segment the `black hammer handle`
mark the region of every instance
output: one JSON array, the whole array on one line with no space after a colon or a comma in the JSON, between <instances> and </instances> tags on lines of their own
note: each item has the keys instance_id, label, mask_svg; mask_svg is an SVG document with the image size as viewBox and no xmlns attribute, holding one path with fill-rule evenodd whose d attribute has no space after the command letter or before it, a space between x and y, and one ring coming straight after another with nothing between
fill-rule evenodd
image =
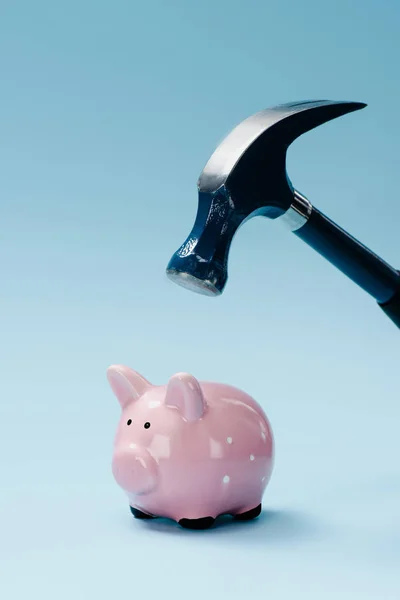
<instances>
[{"instance_id":1,"label":"black hammer handle","mask_svg":"<svg viewBox=\"0 0 400 600\"><path fill-rule=\"evenodd\" d=\"M393 268L314 207L312 207L304 224L293 232L294 234L305 242L374 298L380 307L398 328L400 328L400 272Z\"/></svg>"}]
</instances>

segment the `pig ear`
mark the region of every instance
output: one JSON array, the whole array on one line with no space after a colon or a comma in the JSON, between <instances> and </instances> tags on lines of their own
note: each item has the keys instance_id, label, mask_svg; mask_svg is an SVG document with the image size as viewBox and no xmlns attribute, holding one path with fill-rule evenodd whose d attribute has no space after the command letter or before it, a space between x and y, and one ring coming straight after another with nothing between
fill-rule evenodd
<instances>
[{"instance_id":1,"label":"pig ear","mask_svg":"<svg viewBox=\"0 0 400 600\"><path fill-rule=\"evenodd\" d=\"M107 370L107 378L111 388L118 400L122 408L131 402L137 400L151 385L144 377L130 368L123 365L112 365Z\"/></svg>"},{"instance_id":2,"label":"pig ear","mask_svg":"<svg viewBox=\"0 0 400 600\"><path fill-rule=\"evenodd\" d=\"M191 375L184 373L178 373L171 377L167 386L165 402L168 406L174 407L178 409L183 417L188 421L195 421L199 419L203 416L206 409L206 402L198 381Z\"/></svg>"}]
</instances>

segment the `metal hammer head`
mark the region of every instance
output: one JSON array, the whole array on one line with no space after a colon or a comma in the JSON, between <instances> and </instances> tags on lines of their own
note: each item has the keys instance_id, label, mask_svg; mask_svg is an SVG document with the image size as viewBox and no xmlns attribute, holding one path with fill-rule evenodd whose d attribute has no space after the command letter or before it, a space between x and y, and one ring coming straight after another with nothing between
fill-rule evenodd
<instances>
[{"instance_id":1,"label":"metal hammer head","mask_svg":"<svg viewBox=\"0 0 400 600\"><path fill-rule=\"evenodd\" d=\"M198 211L192 230L184 243L173 255L167 267L167 276L179 285L205 295L216 296L221 294L227 281L227 267L229 250L233 237L242 223L254 216L261 215L274 219L283 215L291 206L295 191L286 173L286 155L289 145L302 134L324 123L348 113L365 107L365 103L319 100L284 104L258 112L240 123L219 145L207 163L198 180Z\"/></svg>"}]
</instances>

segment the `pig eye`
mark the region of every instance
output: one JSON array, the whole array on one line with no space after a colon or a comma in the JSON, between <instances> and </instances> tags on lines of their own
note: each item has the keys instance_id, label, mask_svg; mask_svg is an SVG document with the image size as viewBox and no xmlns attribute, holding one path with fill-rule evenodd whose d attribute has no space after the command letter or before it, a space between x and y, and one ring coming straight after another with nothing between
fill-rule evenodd
<instances>
[{"instance_id":1,"label":"pig eye","mask_svg":"<svg viewBox=\"0 0 400 600\"><path fill-rule=\"evenodd\" d=\"M132 424L132 420L130 418L127 422L127 424L128 426Z\"/></svg>"},{"instance_id":2,"label":"pig eye","mask_svg":"<svg viewBox=\"0 0 400 600\"><path fill-rule=\"evenodd\" d=\"M150 422L146 422L144 425L145 430L146 429L149 429L151 425Z\"/></svg>"}]
</instances>

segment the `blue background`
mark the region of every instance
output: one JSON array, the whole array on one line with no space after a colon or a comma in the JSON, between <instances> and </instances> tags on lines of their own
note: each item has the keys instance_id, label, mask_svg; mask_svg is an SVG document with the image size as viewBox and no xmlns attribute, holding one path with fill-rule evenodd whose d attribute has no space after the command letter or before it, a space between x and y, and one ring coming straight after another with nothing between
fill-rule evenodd
<instances>
[{"instance_id":1,"label":"blue background","mask_svg":"<svg viewBox=\"0 0 400 600\"><path fill-rule=\"evenodd\" d=\"M168 260L190 230L197 209L196 179L215 146L237 123L258 110L282 102L315 98L366 101L368 108L325 125L299 139L288 152L288 170L294 185L325 213L391 263L400 268L398 162L400 124L398 75L400 10L397 0L317 2L208 0L135 3L127 1L2 1L0 8L0 226L1 230L0 455L0 596L5 599L104 599L130 597L207 599L264 597L272 600L382 598L389 600L400 597L399 332L368 296L278 223L254 218L238 232L231 251L229 284L218 300L197 296L167 281L164 271ZM276 436L276 464L260 520L244 525L225 525L205 533L184 532L166 522L143 523L132 520L124 496L111 477L110 464L113 438L120 409L104 378L108 364L126 363L156 383L164 383L176 371L191 371L198 379L219 380L242 387L264 405Z\"/></svg>"}]
</instances>

